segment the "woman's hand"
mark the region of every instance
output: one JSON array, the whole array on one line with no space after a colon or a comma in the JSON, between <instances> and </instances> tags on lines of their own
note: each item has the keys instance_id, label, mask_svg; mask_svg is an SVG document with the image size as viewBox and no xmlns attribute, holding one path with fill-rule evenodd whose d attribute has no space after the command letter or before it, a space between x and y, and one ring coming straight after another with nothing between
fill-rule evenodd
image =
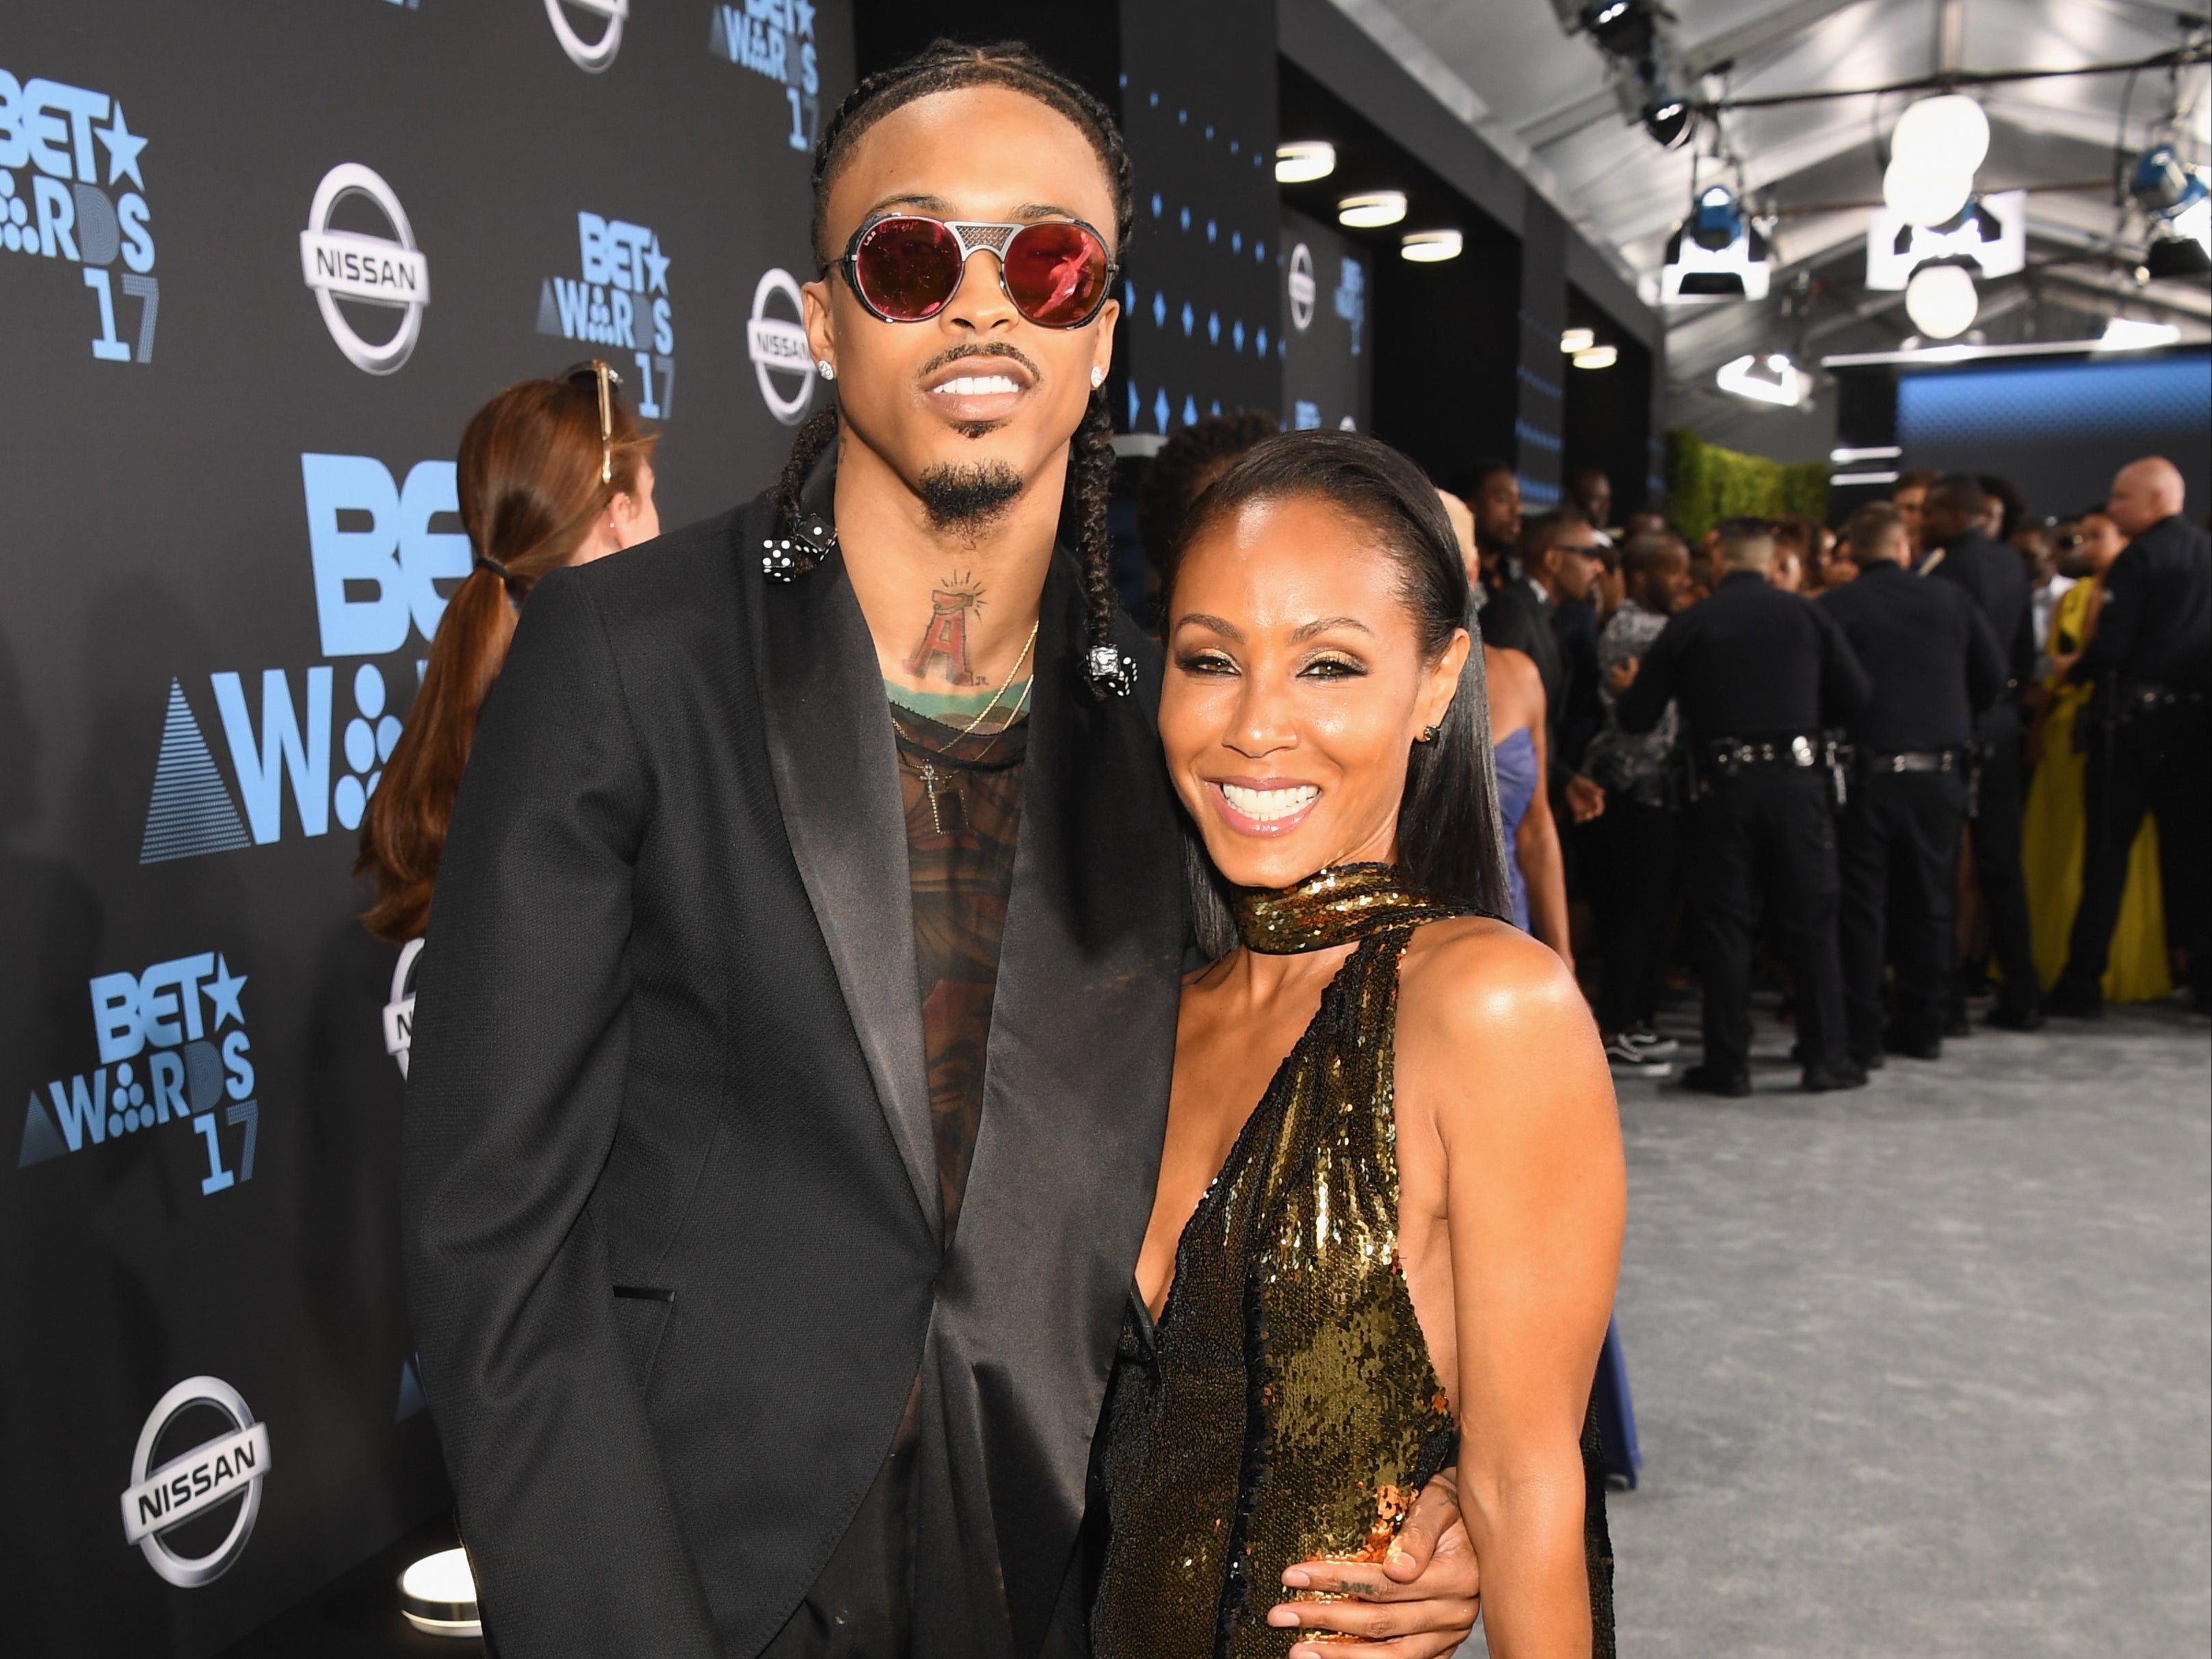
<instances>
[{"instance_id":1,"label":"woman's hand","mask_svg":"<svg viewBox=\"0 0 2212 1659\"><path fill-rule=\"evenodd\" d=\"M1279 1604L1267 1614L1270 1626L1330 1632L1364 1639L1295 1645L1288 1659L1443 1659L1469 1637L1480 1610L1480 1573L1473 1547L1459 1511L1456 1473L1445 1469L1431 1480L1410 1510L1388 1556L1380 1563L1316 1560L1299 1564L1284 1571L1283 1584L1295 1590L1359 1597L1358 1601L1291 1601Z\"/></svg>"}]
</instances>

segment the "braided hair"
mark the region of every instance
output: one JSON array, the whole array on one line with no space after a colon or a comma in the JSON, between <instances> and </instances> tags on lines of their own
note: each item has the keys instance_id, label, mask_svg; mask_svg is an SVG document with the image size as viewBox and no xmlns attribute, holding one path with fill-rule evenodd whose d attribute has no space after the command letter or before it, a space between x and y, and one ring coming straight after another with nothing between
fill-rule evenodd
<instances>
[{"instance_id":1,"label":"braided hair","mask_svg":"<svg viewBox=\"0 0 2212 1659\"><path fill-rule=\"evenodd\" d=\"M811 237L818 264L829 264L823 250L830 192L860 138L878 121L906 105L939 92L986 86L1003 87L1038 101L1068 119L1090 143L1106 174L1114 199L1115 258L1121 258L1135 228L1132 166L1114 118L1101 100L1017 41L975 46L939 39L905 62L862 79L824 125L813 161ZM1064 521L1071 520L1083 572L1089 640L1085 659L1090 677L1103 690L1127 691L1130 671L1112 642L1116 598L1111 578L1108 505L1115 467L1112 416L1103 388L1094 391L1071 445ZM817 412L802 426L771 496L779 518L788 523L800 516L800 495L812 470L838 441L838 416L834 406Z\"/></svg>"}]
</instances>

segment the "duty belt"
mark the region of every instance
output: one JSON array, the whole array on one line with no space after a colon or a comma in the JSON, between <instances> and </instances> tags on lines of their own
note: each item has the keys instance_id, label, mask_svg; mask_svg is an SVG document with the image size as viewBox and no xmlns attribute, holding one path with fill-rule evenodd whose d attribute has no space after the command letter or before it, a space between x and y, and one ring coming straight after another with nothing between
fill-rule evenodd
<instances>
[{"instance_id":1,"label":"duty belt","mask_svg":"<svg viewBox=\"0 0 2212 1659\"><path fill-rule=\"evenodd\" d=\"M2207 696L2202 690L2184 690L2154 684L2134 686L2121 693L2116 700L2115 720L2123 722L2149 718L2167 709L2187 706L2203 706Z\"/></svg>"},{"instance_id":2,"label":"duty belt","mask_svg":"<svg viewBox=\"0 0 2212 1659\"><path fill-rule=\"evenodd\" d=\"M1950 773L1965 769L1966 757L1961 749L1949 748L1939 750L1890 752L1874 750L1861 750L1859 759L1862 775L1869 777L1911 773Z\"/></svg>"},{"instance_id":3,"label":"duty belt","mask_svg":"<svg viewBox=\"0 0 2212 1659\"><path fill-rule=\"evenodd\" d=\"M1776 766L1809 769L1821 762L1824 744L1818 734L1800 733L1766 738L1727 738L1705 741L1700 747L1700 758L1714 773L1730 777L1743 770Z\"/></svg>"}]
</instances>

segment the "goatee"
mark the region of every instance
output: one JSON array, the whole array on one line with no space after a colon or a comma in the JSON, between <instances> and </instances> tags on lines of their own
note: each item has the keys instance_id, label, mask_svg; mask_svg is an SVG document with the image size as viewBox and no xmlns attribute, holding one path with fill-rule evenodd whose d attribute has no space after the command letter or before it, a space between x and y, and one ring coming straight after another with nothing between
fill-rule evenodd
<instances>
[{"instance_id":1,"label":"goatee","mask_svg":"<svg viewBox=\"0 0 2212 1659\"><path fill-rule=\"evenodd\" d=\"M1004 460L966 465L943 465L926 469L919 480L920 492L930 522L935 529L978 532L1000 515L1020 495L1024 483L1019 474Z\"/></svg>"}]
</instances>

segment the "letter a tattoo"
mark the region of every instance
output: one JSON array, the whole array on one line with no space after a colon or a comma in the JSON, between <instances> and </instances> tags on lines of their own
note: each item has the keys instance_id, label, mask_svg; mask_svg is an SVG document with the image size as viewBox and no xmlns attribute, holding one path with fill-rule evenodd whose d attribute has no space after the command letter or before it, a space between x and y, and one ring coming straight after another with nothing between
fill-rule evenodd
<instances>
[{"instance_id":1,"label":"letter a tattoo","mask_svg":"<svg viewBox=\"0 0 2212 1659\"><path fill-rule=\"evenodd\" d=\"M979 686L986 682L971 671L966 630L969 615L984 604L980 589L968 575L955 575L932 593L932 613L920 641L904 664L907 672L921 679L939 672L954 687Z\"/></svg>"}]
</instances>

